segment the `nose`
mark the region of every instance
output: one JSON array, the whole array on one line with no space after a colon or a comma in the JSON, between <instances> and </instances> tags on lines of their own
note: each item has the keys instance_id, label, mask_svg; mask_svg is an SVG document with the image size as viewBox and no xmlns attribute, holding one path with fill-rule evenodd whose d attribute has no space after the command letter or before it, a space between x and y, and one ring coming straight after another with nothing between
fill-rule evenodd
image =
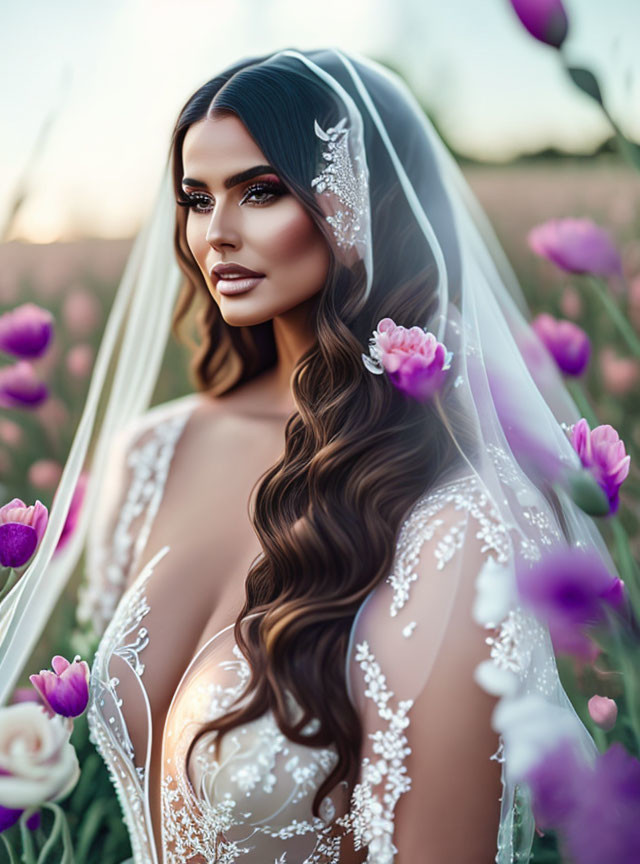
<instances>
[{"instance_id":1,"label":"nose","mask_svg":"<svg viewBox=\"0 0 640 864\"><path fill-rule=\"evenodd\" d=\"M240 245L240 235L237 229L233 223L232 215L229 207L225 208L220 203L214 206L207 230L206 239L210 246L218 251L223 248L227 247L236 248Z\"/></svg>"}]
</instances>

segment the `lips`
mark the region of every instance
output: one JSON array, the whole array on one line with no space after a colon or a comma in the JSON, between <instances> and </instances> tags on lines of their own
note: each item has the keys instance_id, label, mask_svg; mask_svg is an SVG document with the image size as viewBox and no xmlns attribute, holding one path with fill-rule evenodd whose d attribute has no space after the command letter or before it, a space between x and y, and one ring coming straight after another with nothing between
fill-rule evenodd
<instances>
[{"instance_id":1,"label":"lips","mask_svg":"<svg viewBox=\"0 0 640 864\"><path fill-rule=\"evenodd\" d=\"M264 274L256 272L237 264L231 263L220 263L211 268L210 273L211 276L226 280L253 278L262 278Z\"/></svg>"}]
</instances>

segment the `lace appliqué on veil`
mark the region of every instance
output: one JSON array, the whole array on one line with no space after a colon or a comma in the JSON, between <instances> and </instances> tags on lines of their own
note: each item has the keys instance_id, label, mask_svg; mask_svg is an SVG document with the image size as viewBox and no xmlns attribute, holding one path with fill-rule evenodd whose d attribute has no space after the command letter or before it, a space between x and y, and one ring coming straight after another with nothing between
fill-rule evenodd
<instances>
[{"instance_id":1,"label":"lace appliqu\u00e9 on veil","mask_svg":"<svg viewBox=\"0 0 640 864\"><path fill-rule=\"evenodd\" d=\"M110 543L98 544L88 562L87 582L79 588L79 601L77 614L79 622L90 622L98 635L102 635L108 623L113 617L117 605L123 593L127 578L147 541L155 515L159 507L175 446L190 413L187 411L158 424L152 431L151 437L139 446L132 448L127 455L127 466L132 474ZM134 521L142 517L141 527L134 527Z\"/></svg>"},{"instance_id":2,"label":"lace appliqu\u00e9 on veil","mask_svg":"<svg viewBox=\"0 0 640 864\"><path fill-rule=\"evenodd\" d=\"M112 656L119 656L128 666L145 693L141 679L145 669L140 654L149 642L147 628L141 625L150 608L145 595L145 587L157 562L167 554L169 547L165 545L149 562L123 597L117 615L111 621L100 644L92 665L89 688L90 692L87 716L90 739L106 763L129 831L136 864L154 864L149 838L148 793L144 784L148 767L147 757L144 765L135 765L136 756L122 711L122 700L118 695L119 678L108 673Z\"/></svg>"}]
</instances>

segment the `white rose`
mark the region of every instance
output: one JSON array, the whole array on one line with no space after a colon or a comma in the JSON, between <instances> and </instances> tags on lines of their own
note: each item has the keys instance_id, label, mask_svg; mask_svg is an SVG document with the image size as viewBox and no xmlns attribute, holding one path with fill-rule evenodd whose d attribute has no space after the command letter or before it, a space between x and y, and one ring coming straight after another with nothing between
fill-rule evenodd
<instances>
[{"instance_id":1,"label":"white rose","mask_svg":"<svg viewBox=\"0 0 640 864\"><path fill-rule=\"evenodd\" d=\"M24 702L0 708L0 805L12 809L24 809L49 801L56 801L66 796L76 784L80 774L79 764L75 750L69 739L74 724L60 716L50 717L43 707L34 702Z\"/></svg>"}]
</instances>

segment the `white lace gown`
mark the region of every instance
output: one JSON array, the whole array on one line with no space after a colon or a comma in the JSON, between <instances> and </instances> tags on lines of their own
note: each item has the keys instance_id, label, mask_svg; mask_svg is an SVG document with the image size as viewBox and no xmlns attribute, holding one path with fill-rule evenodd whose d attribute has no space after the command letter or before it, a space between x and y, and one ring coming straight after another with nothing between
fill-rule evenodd
<instances>
[{"instance_id":1,"label":"white lace gown","mask_svg":"<svg viewBox=\"0 0 640 864\"><path fill-rule=\"evenodd\" d=\"M91 670L88 717L91 739L107 764L130 833L134 864L199 864L203 862L262 864L328 864L340 861L340 833L351 832L355 848L367 848L367 862L446 860L416 853L416 815L420 816L428 839L430 820L441 819L442 792L427 793L426 776L439 765L437 727L460 724L460 759L472 728L490 744L500 738L487 727L496 698L473 680L475 667L483 663L481 681L490 681L486 665L529 681L532 652L549 637L545 629L515 605L496 626L483 630L471 617L478 573L489 558L498 563L509 562L511 547L510 529L499 520L489 495L472 476L453 480L417 500L400 528L393 567L386 581L370 594L354 622L347 662L348 692L362 720L364 735L359 779L351 791L343 783L324 799L317 817L310 809L315 793L338 759L335 750L305 747L285 739L270 713L223 736L219 760L214 759L213 732L202 736L186 765L187 748L203 723L224 713L246 684L250 670L234 642L232 622L196 651L175 692L162 729L154 729L144 681L153 658L148 646L171 635L151 629L148 590L158 562L173 551L165 545L143 562L138 561L162 498L175 446L198 399L195 393L150 410L113 456L125 470L111 473L111 488L104 492L102 539L88 544L87 575L81 594L80 619L90 620L102 636ZM161 823L162 850L155 847L148 778L152 737L162 734ZM146 713L146 746L134 749L127 725L133 711ZM559 685L554 663L535 674L535 685L542 694ZM515 861L509 830L496 843L497 861ZM505 769L501 745L486 753L498 774ZM129 705L120 692L125 679L136 686L139 697ZM498 795L486 803L487 813L501 811ZM463 777L458 790L462 802L466 785ZM401 803L406 808L402 820L397 819ZM541 543L549 526L540 525Z\"/></svg>"}]
</instances>

